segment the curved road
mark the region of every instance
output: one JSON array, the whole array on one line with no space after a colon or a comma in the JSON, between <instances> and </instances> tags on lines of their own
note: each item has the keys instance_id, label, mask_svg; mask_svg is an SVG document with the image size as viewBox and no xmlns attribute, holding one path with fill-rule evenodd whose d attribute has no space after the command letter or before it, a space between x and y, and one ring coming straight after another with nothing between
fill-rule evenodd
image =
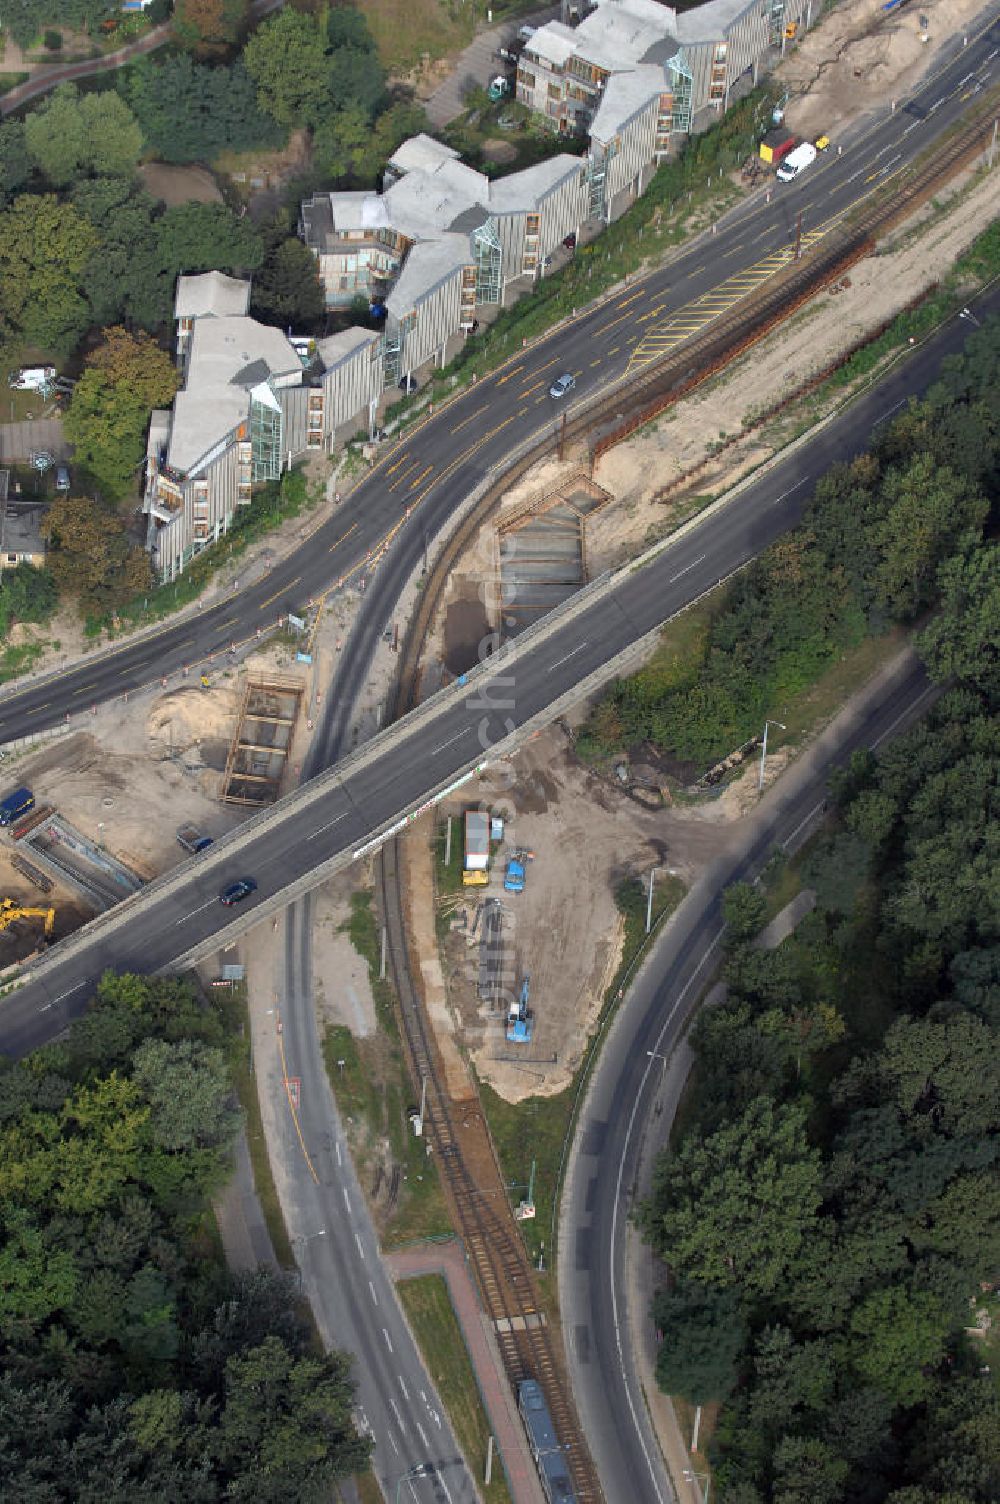
<instances>
[{"instance_id":1,"label":"curved road","mask_svg":"<svg viewBox=\"0 0 1000 1504\"><path fill-rule=\"evenodd\" d=\"M776 847L793 851L815 827L822 811L829 772L859 747L873 747L911 724L937 696L917 662L908 655L891 677L866 691L765 799L750 828L692 889L659 939L615 1019L588 1089L568 1165L560 1218L559 1291L572 1382L582 1419L608 1500L628 1499L636 1504L667 1504L675 1498L651 1425L637 1370L636 1341L655 1351L655 1337L645 1304L650 1291L644 1288L637 1302L627 1267L626 1232L634 1198L648 1192L650 1163L672 1118L685 1074L668 1074L665 1067L717 965L722 934L721 893L730 883L756 876Z\"/></svg>"},{"instance_id":2,"label":"curved road","mask_svg":"<svg viewBox=\"0 0 1000 1504\"><path fill-rule=\"evenodd\" d=\"M249 640L289 610L298 611L340 579L365 568L366 561L392 535L388 557L401 581L417 566L427 538L436 536L489 470L501 470L515 447L545 431L560 411L547 395L552 376L568 368L577 374L578 394L588 397L623 378L635 349L676 312L745 271L749 288L769 255L792 245L800 211L805 238L885 181L960 116L970 95L999 74L1000 26L993 18L963 50L961 37L954 40L954 53L904 108L866 127L840 158L830 151L797 182L738 205L719 225L663 268L543 339L455 399L387 453L371 473L304 545L263 579L205 611L183 617L166 628L0 695L0 743L58 724L90 706L228 654L233 641ZM398 597L388 587L384 562L373 583L386 625Z\"/></svg>"}]
</instances>

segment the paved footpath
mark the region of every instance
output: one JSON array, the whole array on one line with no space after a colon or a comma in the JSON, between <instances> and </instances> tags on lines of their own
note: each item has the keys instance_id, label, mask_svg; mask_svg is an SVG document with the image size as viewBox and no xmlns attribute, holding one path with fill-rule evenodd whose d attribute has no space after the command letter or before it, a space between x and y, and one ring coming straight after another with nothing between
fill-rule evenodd
<instances>
[{"instance_id":1,"label":"paved footpath","mask_svg":"<svg viewBox=\"0 0 1000 1504\"><path fill-rule=\"evenodd\" d=\"M395 1282L423 1275L436 1274L445 1277L451 1301L462 1332L496 1444L501 1454L515 1504L544 1504L539 1475L530 1454L514 1396L503 1369L502 1360L487 1318L480 1305L472 1278L459 1243L453 1240L445 1244L428 1244L382 1255Z\"/></svg>"},{"instance_id":2,"label":"paved footpath","mask_svg":"<svg viewBox=\"0 0 1000 1504\"><path fill-rule=\"evenodd\" d=\"M527 24L538 26L559 16L559 6L554 6L533 14L509 18L500 24L480 31L459 56L451 73L425 103L425 110L433 128L440 129L461 114L465 107L464 97L468 89L475 86L486 87L495 75L506 70L506 66L497 55L499 47L508 46L516 37L519 26Z\"/></svg>"}]
</instances>

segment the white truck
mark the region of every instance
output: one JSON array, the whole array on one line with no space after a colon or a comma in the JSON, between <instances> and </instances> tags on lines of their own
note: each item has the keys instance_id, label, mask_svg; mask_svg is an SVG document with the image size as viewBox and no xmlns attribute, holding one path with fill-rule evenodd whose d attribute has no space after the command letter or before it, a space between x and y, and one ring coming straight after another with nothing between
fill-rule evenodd
<instances>
[{"instance_id":1,"label":"white truck","mask_svg":"<svg viewBox=\"0 0 1000 1504\"><path fill-rule=\"evenodd\" d=\"M818 153L816 145L807 142L798 146L783 159L777 169L776 176L779 182L788 182L793 180L816 160Z\"/></svg>"}]
</instances>

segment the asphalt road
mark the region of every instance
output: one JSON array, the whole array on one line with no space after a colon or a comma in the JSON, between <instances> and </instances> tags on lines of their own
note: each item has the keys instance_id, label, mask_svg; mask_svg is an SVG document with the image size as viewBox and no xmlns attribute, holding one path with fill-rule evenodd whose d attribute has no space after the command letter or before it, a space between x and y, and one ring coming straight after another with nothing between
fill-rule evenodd
<instances>
[{"instance_id":1,"label":"asphalt road","mask_svg":"<svg viewBox=\"0 0 1000 1504\"><path fill-rule=\"evenodd\" d=\"M561 1212L559 1291L572 1385L608 1500L628 1499L636 1504L666 1504L674 1499L637 1375L635 1340L656 1348L648 1311L628 1308L634 1290L626 1274L626 1224L637 1192L646 1189L649 1157L661 1146L657 1125L671 1121L683 1078L671 1079L664 1068L717 965L722 934L721 893L731 882L754 877L777 846L793 851L815 827L822 813L829 771L859 747L873 748L914 722L936 695L916 661L909 658L892 683L863 693L810 754L787 775L765 799L745 838L715 864L690 892L652 952L620 1010L603 1049L585 1100L567 1169Z\"/></svg>"},{"instance_id":2,"label":"asphalt road","mask_svg":"<svg viewBox=\"0 0 1000 1504\"><path fill-rule=\"evenodd\" d=\"M842 157L833 148L794 184L776 186L768 204L763 189L724 218L715 235L702 237L657 273L535 344L493 376L483 379L386 454L370 475L301 548L262 579L199 614L185 616L162 631L0 696L0 743L63 722L66 716L188 668L193 674L288 611L299 611L337 580L359 570L412 508L372 581L384 627L391 619L397 596L387 584L387 561L404 580L418 563L426 539L434 537L490 469L503 466L513 448L552 425L563 409L547 396L552 378L566 369L577 373L577 401L621 379L637 344L682 307L794 240L798 214L806 236L871 189L878 187L960 116L970 96L997 76L1000 26L995 20L964 47L956 36L950 58L905 106L848 134Z\"/></svg>"},{"instance_id":3,"label":"asphalt road","mask_svg":"<svg viewBox=\"0 0 1000 1504\"><path fill-rule=\"evenodd\" d=\"M438 708L403 722L370 749L370 756L350 765L314 802L282 802L255 823L236 862L223 843L190 862L187 882L172 882L134 901L118 924L80 933L63 957L56 946L42 969L0 1002L0 1050L17 1056L55 1036L84 1007L90 986L106 967L144 972L168 967L182 954L211 951L216 935L236 917L248 928L262 903L273 902L305 874L338 855L350 856L370 834L403 810L418 808L431 788L482 760L516 728L539 716L589 675L611 664L616 655L754 556L797 522L816 481L835 461L850 458L865 447L873 428L931 382L945 356L960 349L970 329L965 321L955 317L929 342L903 355L888 378L741 492L737 501L710 514L644 569L630 571L608 592L582 604L560 627L498 668L496 709L490 708L489 677L465 698L446 692ZM258 879L258 889L237 911L220 906L217 895L229 880L249 872ZM980 316L1000 306L1000 287L975 306Z\"/></svg>"}]
</instances>

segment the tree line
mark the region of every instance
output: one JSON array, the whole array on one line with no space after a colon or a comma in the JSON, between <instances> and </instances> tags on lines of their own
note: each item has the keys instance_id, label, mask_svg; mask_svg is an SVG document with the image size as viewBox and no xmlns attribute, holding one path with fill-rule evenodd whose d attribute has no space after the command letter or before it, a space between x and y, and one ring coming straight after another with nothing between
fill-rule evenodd
<instances>
[{"instance_id":1,"label":"tree line","mask_svg":"<svg viewBox=\"0 0 1000 1504\"><path fill-rule=\"evenodd\" d=\"M993 327L947 368L926 403L914 405L839 491L841 505L825 507L823 537L854 535L858 550L841 577L869 609L902 601L908 614L935 598L941 605L917 639L929 671L947 690L926 719L878 756L859 752L832 781L832 813L802 864L802 882L816 891L816 909L777 950L753 946L767 908L764 891L741 883L727 894L726 1000L698 1016L693 1032L698 1085L682 1127L660 1162L639 1220L671 1276L656 1298L660 1384L696 1404L722 1402L710 1453L718 1498L729 1504L993 1504L1000 1488L1000 1391L972 1328L975 1309L996 1282L1000 1224L1000 915L996 887L1000 833L1000 547L978 530L999 495L1000 430L994 405L1000 338ZM928 457L929 525L893 528L888 549L879 487L888 467L905 474ZM958 508L959 535L934 504L946 466L952 497L974 496L974 527ZM948 540L935 573L928 549L934 538Z\"/></svg>"},{"instance_id":2,"label":"tree line","mask_svg":"<svg viewBox=\"0 0 1000 1504\"><path fill-rule=\"evenodd\" d=\"M726 591L695 653L682 661L660 654L630 679L617 680L583 726L577 745L582 757L597 761L630 744L645 742L698 772L750 738L783 703L808 686L850 646L897 623L909 625L940 598L942 561L960 557L984 524L1000 446L993 400L1000 322L995 321L972 342L962 378L950 367L923 402L917 402L855 463L835 466L815 489L801 526L764 552Z\"/></svg>"},{"instance_id":3,"label":"tree line","mask_svg":"<svg viewBox=\"0 0 1000 1504\"><path fill-rule=\"evenodd\" d=\"M70 1504L80 1500L249 1501L326 1500L336 1480L365 1469L370 1445L355 1430L351 1415L353 1389L346 1355L319 1351L300 1319L289 1283L262 1270L234 1278L219 1258L207 1198L229 1171L229 1147L239 1121L228 1064L229 1041L221 1024L183 980L104 975L86 1016L61 1040L0 1071L0 1470L25 1504Z\"/></svg>"}]
</instances>

